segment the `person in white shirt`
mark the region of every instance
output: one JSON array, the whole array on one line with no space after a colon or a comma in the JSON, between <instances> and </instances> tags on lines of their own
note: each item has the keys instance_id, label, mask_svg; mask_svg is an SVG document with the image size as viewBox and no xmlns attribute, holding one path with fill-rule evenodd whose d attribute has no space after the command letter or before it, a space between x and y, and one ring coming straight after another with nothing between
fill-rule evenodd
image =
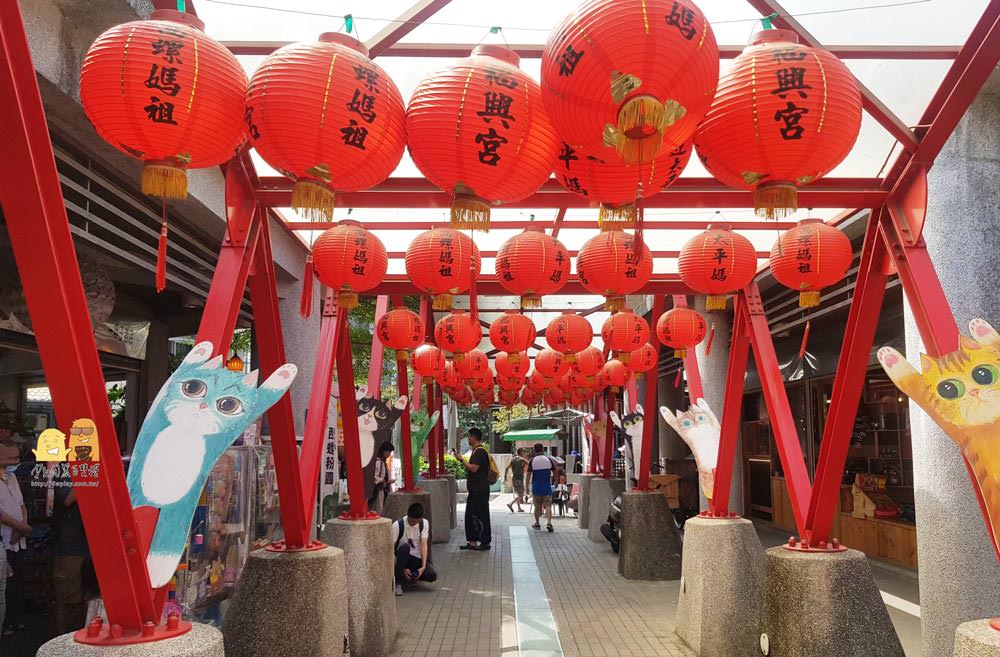
<instances>
[{"instance_id":1,"label":"person in white shirt","mask_svg":"<svg viewBox=\"0 0 1000 657\"><path fill-rule=\"evenodd\" d=\"M429 522L424 517L424 510L421 503L412 503L408 508L407 515L394 523L395 541L395 595L402 595L404 582L412 583L418 581L435 582L438 576L428 558L430 530Z\"/></svg>"},{"instance_id":2,"label":"person in white shirt","mask_svg":"<svg viewBox=\"0 0 1000 657\"><path fill-rule=\"evenodd\" d=\"M3 634L8 635L23 627L20 611L20 604L23 597L21 586L23 579L22 562L27 548L26 537L33 530L27 522L27 511L19 484L14 472L20 462L20 450L16 445L8 443L0 443L0 541L5 552L6 568L0 567L0 572L12 571L10 579L4 583L7 617L5 621L6 625Z\"/></svg>"}]
</instances>

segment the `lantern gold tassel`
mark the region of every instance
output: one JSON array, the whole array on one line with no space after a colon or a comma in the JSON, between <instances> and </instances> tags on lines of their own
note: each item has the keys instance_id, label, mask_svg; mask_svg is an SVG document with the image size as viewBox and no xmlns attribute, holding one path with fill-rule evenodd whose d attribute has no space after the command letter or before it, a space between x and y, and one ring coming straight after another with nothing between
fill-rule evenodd
<instances>
[{"instance_id":1,"label":"lantern gold tassel","mask_svg":"<svg viewBox=\"0 0 1000 657\"><path fill-rule=\"evenodd\" d=\"M631 358L631 353L626 351L618 352L616 357L622 364L626 365L630 362Z\"/></svg>"},{"instance_id":2,"label":"lantern gold tassel","mask_svg":"<svg viewBox=\"0 0 1000 657\"><path fill-rule=\"evenodd\" d=\"M160 161L146 163L141 174L141 191L145 194L152 196L169 199L186 199L188 194L188 179L185 169L172 163Z\"/></svg>"},{"instance_id":3,"label":"lantern gold tassel","mask_svg":"<svg viewBox=\"0 0 1000 657\"><path fill-rule=\"evenodd\" d=\"M801 290L799 297L799 307L804 308L813 308L820 305L821 292L818 290Z\"/></svg>"},{"instance_id":4,"label":"lantern gold tassel","mask_svg":"<svg viewBox=\"0 0 1000 657\"><path fill-rule=\"evenodd\" d=\"M337 303L339 307L349 311L357 307L359 302L357 293L349 288L342 288L338 294Z\"/></svg>"},{"instance_id":5,"label":"lantern gold tassel","mask_svg":"<svg viewBox=\"0 0 1000 657\"><path fill-rule=\"evenodd\" d=\"M674 352L674 356L677 358L681 358L681 359L686 357L686 349L684 348L677 348Z\"/></svg>"},{"instance_id":6,"label":"lantern gold tassel","mask_svg":"<svg viewBox=\"0 0 1000 657\"><path fill-rule=\"evenodd\" d=\"M568 353L564 355L564 360L571 365L577 362L577 355L574 353Z\"/></svg>"},{"instance_id":7,"label":"lantern gold tassel","mask_svg":"<svg viewBox=\"0 0 1000 657\"><path fill-rule=\"evenodd\" d=\"M524 295L520 298L521 308L540 308L542 305L542 301L540 295L528 294Z\"/></svg>"},{"instance_id":8,"label":"lantern gold tassel","mask_svg":"<svg viewBox=\"0 0 1000 657\"><path fill-rule=\"evenodd\" d=\"M797 189L792 183L784 182L763 183L754 189L754 206L756 215L768 219L775 220L790 216L798 209L797 202Z\"/></svg>"},{"instance_id":9,"label":"lantern gold tassel","mask_svg":"<svg viewBox=\"0 0 1000 657\"><path fill-rule=\"evenodd\" d=\"M457 194L451 206L451 225L458 229L466 229L488 231L490 224L490 207L487 202L475 196L466 194Z\"/></svg>"},{"instance_id":10,"label":"lantern gold tassel","mask_svg":"<svg viewBox=\"0 0 1000 657\"><path fill-rule=\"evenodd\" d=\"M314 272L313 258L311 252L306 258L304 269L300 302L300 315L304 318L308 318L311 316L313 297Z\"/></svg>"},{"instance_id":11,"label":"lantern gold tassel","mask_svg":"<svg viewBox=\"0 0 1000 657\"><path fill-rule=\"evenodd\" d=\"M291 206L301 215L310 220L317 221L332 221L334 215L335 197L333 190L316 181L310 180L300 180L295 183L292 191Z\"/></svg>"},{"instance_id":12,"label":"lantern gold tassel","mask_svg":"<svg viewBox=\"0 0 1000 657\"><path fill-rule=\"evenodd\" d=\"M609 231L635 227L637 214L635 203L630 203L620 206L612 206L604 204L600 206L598 217L598 227L600 231L605 232Z\"/></svg>"},{"instance_id":13,"label":"lantern gold tassel","mask_svg":"<svg viewBox=\"0 0 1000 657\"><path fill-rule=\"evenodd\" d=\"M620 108L617 116L616 149L620 157L629 164L636 164L652 160L661 147L664 128L674 121L668 121L667 112L663 103L653 96L640 95L627 100Z\"/></svg>"},{"instance_id":14,"label":"lantern gold tassel","mask_svg":"<svg viewBox=\"0 0 1000 657\"><path fill-rule=\"evenodd\" d=\"M604 309L613 313L622 310L625 305L625 298L622 296L611 296L606 298L604 306Z\"/></svg>"},{"instance_id":15,"label":"lantern gold tassel","mask_svg":"<svg viewBox=\"0 0 1000 657\"><path fill-rule=\"evenodd\" d=\"M451 310L453 305L453 296L449 293L442 293L434 296L432 300L432 308L436 311L440 311Z\"/></svg>"},{"instance_id":16,"label":"lantern gold tassel","mask_svg":"<svg viewBox=\"0 0 1000 657\"><path fill-rule=\"evenodd\" d=\"M722 311L726 310L728 297L723 295L708 295L706 299L706 311Z\"/></svg>"}]
</instances>

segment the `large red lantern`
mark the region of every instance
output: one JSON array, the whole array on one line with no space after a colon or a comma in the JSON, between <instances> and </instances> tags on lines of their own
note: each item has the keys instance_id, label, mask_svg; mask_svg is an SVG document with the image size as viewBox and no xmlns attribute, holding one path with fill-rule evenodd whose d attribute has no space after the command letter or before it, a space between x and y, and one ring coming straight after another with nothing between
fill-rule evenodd
<instances>
[{"instance_id":1,"label":"large red lantern","mask_svg":"<svg viewBox=\"0 0 1000 657\"><path fill-rule=\"evenodd\" d=\"M668 347L675 349L675 356L682 359L686 354L686 349L693 347L704 339L706 332L706 323L701 314L689 308L683 307L677 307L667 311L661 315L656 324L656 334L661 343Z\"/></svg>"},{"instance_id":2,"label":"large red lantern","mask_svg":"<svg viewBox=\"0 0 1000 657\"><path fill-rule=\"evenodd\" d=\"M468 381L469 385L475 390L478 391L488 389L492 391L494 383L494 378L492 372L488 368L484 371L477 371Z\"/></svg>"},{"instance_id":3,"label":"large red lantern","mask_svg":"<svg viewBox=\"0 0 1000 657\"><path fill-rule=\"evenodd\" d=\"M630 359L632 351L647 343L649 339L649 328L645 319L635 314L632 309L628 308L613 314L603 323L601 334L605 346L615 352L618 359L627 364Z\"/></svg>"},{"instance_id":4,"label":"large red lantern","mask_svg":"<svg viewBox=\"0 0 1000 657\"><path fill-rule=\"evenodd\" d=\"M484 373L490 374L489 362L488 358L484 352L479 349L474 349L465 353L461 360L456 360L456 367L460 375L466 379L477 379L483 376Z\"/></svg>"},{"instance_id":5,"label":"large red lantern","mask_svg":"<svg viewBox=\"0 0 1000 657\"><path fill-rule=\"evenodd\" d=\"M573 371L584 377L585 382L592 385L596 380L605 362L603 354L601 350L594 346L591 346L586 349L576 354L575 360L572 364Z\"/></svg>"},{"instance_id":6,"label":"large red lantern","mask_svg":"<svg viewBox=\"0 0 1000 657\"><path fill-rule=\"evenodd\" d=\"M496 383L501 389L514 390L518 390L525 384L526 378L523 376L509 376L498 373L496 376Z\"/></svg>"},{"instance_id":7,"label":"large red lantern","mask_svg":"<svg viewBox=\"0 0 1000 657\"><path fill-rule=\"evenodd\" d=\"M600 377L600 383L602 387L610 387L613 392L617 392L628 383L632 375L632 373L628 366L617 359L611 359L603 366Z\"/></svg>"},{"instance_id":8,"label":"large red lantern","mask_svg":"<svg viewBox=\"0 0 1000 657\"><path fill-rule=\"evenodd\" d=\"M531 308L541 307L541 296L557 293L567 282L570 272L570 256L564 245L557 239L537 228L528 228L523 232L510 238L500 246L495 262L495 270L498 282L506 290L521 297L521 306Z\"/></svg>"},{"instance_id":9,"label":"large red lantern","mask_svg":"<svg viewBox=\"0 0 1000 657\"><path fill-rule=\"evenodd\" d=\"M452 390L456 389L460 386L464 386L461 376L458 372L453 362L447 362L437 376L438 383L445 389Z\"/></svg>"},{"instance_id":10,"label":"large red lantern","mask_svg":"<svg viewBox=\"0 0 1000 657\"><path fill-rule=\"evenodd\" d=\"M710 225L708 229L690 239L681 249L678 260L678 266L681 279L691 289L707 295L706 310L725 310L727 296L749 285L757 271L757 255L753 244L746 238L735 232L727 225Z\"/></svg>"},{"instance_id":11,"label":"large red lantern","mask_svg":"<svg viewBox=\"0 0 1000 657\"><path fill-rule=\"evenodd\" d=\"M511 390L501 389L498 393L497 397L499 402L504 406L511 407L517 404L519 400L517 391Z\"/></svg>"},{"instance_id":12,"label":"large red lantern","mask_svg":"<svg viewBox=\"0 0 1000 657\"><path fill-rule=\"evenodd\" d=\"M861 97L853 75L843 63L828 51L799 44L795 33L787 30L764 30L756 34L751 44L737 57L721 80L713 103L700 125L695 140L698 155L707 169L720 181L733 187L754 189L754 203L758 215L770 218L784 217L797 209L797 188L815 181L829 172L847 156L858 136L861 123Z\"/></svg>"},{"instance_id":13,"label":"large red lantern","mask_svg":"<svg viewBox=\"0 0 1000 657\"><path fill-rule=\"evenodd\" d=\"M461 361L464 354L478 347L482 337L481 329L477 321L464 311L455 310L438 321L435 327L435 341L438 346L445 351L454 354L455 361Z\"/></svg>"},{"instance_id":14,"label":"large red lantern","mask_svg":"<svg viewBox=\"0 0 1000 657\"><path fill-rule=\"evenodd\" d=\"M369 58L366 47L348 34L323 33L316 42L289 44L267 56L252 76L246 96L246 123L254 148L267 163L295 181L291 201L291 206L309 218L330 220L333 216L335 191L357 191L371 187L387 178L400 161L405 146L404 107L400 92L386 73Z\"/></svg>"},{"instance_id":15,"label":"large red lantern","mask_svg":"<svg viewBox=\"0 0 1000 657\"><path fill-rule=\"evenodd\" d=\"M422 343L425 335L425 330L423 322L417 314L404 307L397 307L383 314L376 323L376 334L383 345L397 352L397 358L404 361L408 359L408 352L414 349Z\"/></svg>"},{"instance_id":16,"label":"large red lantern","mask_svg":"<svg viewBox=\"0 0 1000 657\"><path fill-rule=\"evenodd\" d=\"M562 354L550 348L542 348L535 357L535 368L538 373L545 377L547 386L553 386L559 379L559 378L569 370L569 363Z\"/></svg>"},{"instance_id":17,"label":"large red lantern","mask_svg":"<svg viewBox=\"0 0 1000 657\"><path fill-rule=\"evenodd\" d=\"M530 370L531 365L530 360L525 352L510 353L502 351L496 354L494 358L494 366L498 375L503 375L509 377L525 377Z\"/></svg>"},{"instance_id":18,"label":"large red lantern","mask_svg":"<svg viewBox=\"0 0 1000 657\"><path fill-rule=\"evenodd\" d=\"M452 228L433 228L418 235L408 247L405 254L405 266L408 277L418 289L433 296L433 310L449 310L452 306L452 296L466 291L480 274L481 262L479 249L470 237Z\"/></svg>"},{"instance_id":19,"label":"large red lantern","mask_svg":"<svg viewBox=\"0 0 1000 657\"><path fill-rule=\"evenodd\" d=\"M355 308L358 303L357 294L371 289L381 283L387 271L388 259L384 245L378 237L358 225L344 222L324 231L313 244L312 255L316 275L322 283L338 293L338 306L347 309Z\"/></svg>"},{"instance_id":20,"label":"large red lantern","mask_svg":"<svg viewBox=\"0 0 1000 657\"><path fill-rule=\"evenodd\" d=\"M530 389L526 389L521 392L520 397L521 403L530 408L538 405L542 400L542 394Z\"/></svg>"},{"instance_id":21,"label":"large red lantern","mask_svg":"<svg viewBox=\"0 0 1000 657\"><path fill-rule=\"evenodd\" d=\"M474 397L472 391L466 386L462 385L454 390L448 392L455 403L459 405L468 405L474 402Z\"/></svg>"},{"instance_id":22,"label":"large red lantern","mask_svg":"<svg viewBox=\"0 0 1000 657\"><path fill-rule=\"evenodd\" d=\"M406 127L409 150L415 164L433 184L452 195L451 221L458 228L488 229L491 204L514 202L532 195L549 177L558 149L558 140L543 106L538 84L518 68L519 56L509 49L494 45L480 45L473 50L472 55L443 70L424 78L413 92L406 113Z\"/></svg>"},{"instance_id":23,"label":"large red lantern","mask_svg":"<svg viewBox=\"0 0 1000 657\"><path fill-rule=\"evenodd\" d=\"M677 146L665 145L659 154L648 163L628 164L613 156L606 159L580 153L564 142L556 164L555 175L565 189L600 205L598 223L600 230L613 230L635 226L637 215L637 198L652 196L675 181L686 166L693 150L692 140Z\"/></svg>"},{"instance_id":24,"label":"large red lantern","mask_svg":"<svg viewBox=\"0 0 1000 657\"><path fill-rule=\"evenodd\" d=\"M561 138L575 148L603 157L616 154L629 163L650 161L665 143L675 147L687 141L710 106L719 78L719 53L711 26L700 10L690 0L587 0L552 31L543 52L541 74L544 103Z\"/></svg>"},{"instance_id":25,"label":"large red lantern","mask_svg":"<svg viewBox=\"0 0 1000 657\"><path fill-rule=\"evenodd\" d=\"M591 293L606 296L605 308L614 311L623 308L625 295L635 293L645 286L652 274L653 262L652 254L644 242L639 249L635 236L618 229L601 233L587 241L579 251L576 264L577 272L581 285Z\"/></svg>"},{"instance_id":26,"label":"large red lantern","mask_svg":"<svg viewBox=\"0 0 1000 657\"><path fill-rule=\"evenodd\" d=\"M554 384L554 378L544 376L541 372L536 369L530 374L525 383L525 387L538 393L542 393Z\"/></svg>"},{"instance_id":27,"label":"large red lantern","mask_svg":"<svg viewBox=\"0 0 1000 657\"><path fill-rule=\"evenodd\" d=\"M413 369L416 373L427 379L437 377L444 368L446 364L446 360L443 352L435 346L430 344L423 344L415 349L411 361Z\"/></svg>"},{"instance_id":28,"label":"large red lantern","mask_svg":"<svg viewBox=\"0 0 1000 657\"><path fill-rule=\"evenodd\" d=\"M508 352L509 358L513 361L518 359L520 353L525 351L535 343L536 331L533 321L528 317L514 310L508 310L491 323L489 331L490 341L496 349Z\"/></svg>"},{"instance_id":29,"label":"large red lantern","mask_svg":"<svg viewBox=\"0 0 1000 657\"><path fill-rule=\"evenodd\" d=\"M629 359L628 365L635 375L637 379L641 379L644 373L656 367L658 363L658 349L648 342L634 351L633 350Z\"/></svg>"},{"instance_id":30,"label":"large red lantern","mask_svg":"<svg viewBox=\"0 0 1000 657\"><path fill-rule=\"evenodd\" d=\"M543 393L543 400L546 406L553 407L560 405L565 401L566 393L558 387L554 387L547 390Z\"/></svg>"},{"instance_id":31,"label":"large red lantern","mask_svg":"<svg viewBox=\"0 0 1000 657\"><path fill-rule=\"evenodd\" d=\"M584 317L570 311L566 311L551 321L545 331L545 337L548 344L552 349L564 354L568 363L572 364L576 359L576 354L588 348L592 341L593 329L589 321Z\"/></svg>"},{"instance_id":32,"label":"large red lantern","mask_svg":"<svg viewBox=\"0 0 1000 657\"><path fill-rule=\"evenodd\" d=\"M806 219L799 222L797 226L780 235L771 250L770 261L771 271L777 281L787 287L799 291L799 307L819 306L821 289L829 286L843 279L853 260L853 253L850 241L840 230L824 223L821 219Z\"/></svg>"}]
</instances>

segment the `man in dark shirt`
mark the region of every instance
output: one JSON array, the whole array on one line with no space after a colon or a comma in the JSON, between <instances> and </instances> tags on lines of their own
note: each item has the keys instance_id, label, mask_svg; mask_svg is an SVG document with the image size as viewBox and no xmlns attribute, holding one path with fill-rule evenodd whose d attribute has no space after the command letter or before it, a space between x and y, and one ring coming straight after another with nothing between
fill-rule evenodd
<instances>
[{"instance_id":1,"label":"man in dark shirt","mask_svg":"<svg viewBox=\"0 0 1000 657\"><path fill-rule=\"evenodd\" d=\"M477 427L469 428L467 439L473 452L467 461L457 450L453 450L453 455L463 463L468 471L467 484L468 496L466 505L465 526L467 543L459 549L483 551L491 548L491 529L489 505L490 485L488 479L490 471L490 457L482 444L482 433Z\"/></svg>"},{"instance_id":2,"label":"man in dark shirt","mask_svg":"<svg viewBox=\"0 0 1000 657\"><path fill-rule=\"evenodd\" d=\"M57 633L62 634L78 629L86 623L86 589L83 576L84 563L89 553L81 516L74 490L70 485L71 480L64 478L56 481L62 485L56 488L53 518L52 548L54 557L53 569L54 619Z\"/></svg>"}]
</instances>

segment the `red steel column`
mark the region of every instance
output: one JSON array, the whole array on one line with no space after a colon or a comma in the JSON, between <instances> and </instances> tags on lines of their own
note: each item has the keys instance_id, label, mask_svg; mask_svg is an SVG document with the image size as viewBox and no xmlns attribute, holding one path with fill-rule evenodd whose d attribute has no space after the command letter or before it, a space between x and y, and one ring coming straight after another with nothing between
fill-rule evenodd
<instances>
[{"instance_id":1,"label":"red steel column","mask_svg":"<svg viewBox=\"0 0 1000 657\"><path fill-rule=\"evenodd\" d=\"M700 398L704 397L703 388L696 349L691 348L686 350L686 355L683 360L683 365L687 382L689 400L693 404ZM688 307L687 299L687 295L673 295L672 299L675 307Z\"/></svg>"},{"instance_id":2,"label":"red steel column","mask_svg":"<svg viewBox=\"0 0 1000 657\"><path fill-rule=\"evenodd\" d=\"M610 416L612 411L617 412L617 392L614 387L609 387L608 391L605 436L605 442L603 470L603 478L613 478L613 459L615 444L614 424Z\"/></svg>"},{"instance_id":3,"label":"red steel column","mask_svg":"<svg viewBox=\"0 0 1000 657\"><path fill-rule=\"evenodd\" d=\"M740 435L741 412L745 377L748 362L750 342L747 329L748 320L745 296L741 293L735 298L730 351L727 368L727 374L721 421L720 442L710 510L713 516L724 516L728 515L732 473Z\"/></svg>"},{"instance_id":4,"label":"red steel column","mask_svg":"<svg viewBox=\"0 0 1000 657\"><path fill-rule=\"evenodd\" d=\"M347 474L348 489L350 500L350 511L343 516L352 519L366 519L374 516L368 510L361 460L361 454L353 364L351 357L351 344L347 312L341 314L339 331L336 369L343 421L345 455Z\"/></svg>"},{"instance_id":5,"label":"red steel column","mask_svg":"<svg viewBox=\"0 0 1000 657\"><path fill-rule=\"evenodd\" d=\"M442 430L443 422L443 417L439 416L438 422L434 426L426 441L427 447L428 473L426 479L436 479L438 475L438 446L439 442L438 432ZM429 416L433 414L435 410L440 411L441 391L436 382L430 382L427 388L428 395L427 406L427 412Z\"/></svg>"},{"instance_id":6,"label":"red steel column","mask_svg":"<svg viewBox=\"0 0 1000 657\"><path fill-rule=\"evenodd\" d=\"M656 353L656 366L646 374L646 385L644 405L644 418L641 457L638 465L637 490L644 491L649 489L649 477L651 462L652 445L659 422L659 415L657 397L659 362L661 347L659 340L654 337L650 340ZM659 316L664 312L665 300L662 295L656 295L653 302L652 318L654 325Z\"/></svg>"},{"instance_id":7,"label":"red steel column","mask_svg":"<svg viewBox=\"0 0 1000 657\"><path fill-rule=\"evenodd\" d=\"M595 428L592 423L592 429L589 437L590 453L590 457L588 465L588 473L593 474L597 474L599 470L599 465L603 455L598 453L594 434ZM606 419L606 415L604 411L604 403L603 396L599 396L594 403L594 421L595 423L603 417Z\"/></svg>"},{"instance_id":8,"label":"red steel column","mask_svg":"<svg viewBox=\"0 0 1000 657\"><path fill-rule=\"evenodd\" d=\"M370 395L376 399L381 399L381 384L384 360L384 346L373 331L371 346L371 351L368 384L368 391ZM376 297L376 304L374 316L376 324L382 316L388 311L389 299L388 295L380 295Z\"/></svg>"}]
</instances>

